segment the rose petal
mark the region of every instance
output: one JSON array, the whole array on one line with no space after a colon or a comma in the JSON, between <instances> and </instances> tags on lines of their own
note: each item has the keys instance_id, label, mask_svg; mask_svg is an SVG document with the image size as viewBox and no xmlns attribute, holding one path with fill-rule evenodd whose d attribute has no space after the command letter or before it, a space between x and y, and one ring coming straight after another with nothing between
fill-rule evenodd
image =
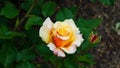
<instances>
[{"instance_id":1,"label":"rose petal","mask_svg":"<svg viewBox=\"0 0 120 68\"><path fill-rule=\"evenodd\" d=\"M78 26L76 26L74 21L72 19L68 19L64 21L64 23L68 23L71 27L73 31L76 31L74 32L78 34L79 32L80 34L79 28L76 27Z\"/></svg>"},{"instance_id":2,"label":"rose petal","mask_svg":"<svg viewBox=\"0 0 120 68\"><path fill-rule=\"evenodd\" d=\"M51 51L54 51L56 48L56 46L52 43L50 43L47 45Z\"/></svg>"},{"instance_id":3,"label":"rose petal","mask_svg":"<svg viewBox=\"0 0 120 68\"><path fill-rule=\"evenodd\" d=\"M68 47L62 47L61 49L65 51L66 53L71 54L75 53L76 51L76 46L74 45L72 45Z\"/></svg>"},{"instance_id":4,"label":"rose petal","mask_svg":"<svg viewBox=\"0 0 120 68\"><path fill-rule=\"evenodd\" d=\"M53 23L49 17L47 18L46 19L43 23L43 26L47 26L47 28L51 29L53 25Z\"/></svg>"},{"instance_id":5,"label":"rose petal","mask_svg":"<svg viewBox=\"0 0 120 68\"><path fill-rule=\"evenodd\" d=\"M58 56L59 57L65 57L65 53L60 49L56 48L54 51L54 54Z\"/></svg>"},{"instance_id":6,"label":"rose petal","mask_svg":"<svg viewBox=\"0 0 120 68\"><path fill-rule=\"evenodd\" d=\"M50 43L46 46L48 46L50 50L54 52L54 54L60 57L65 57L65 54L61 49L57 48L56 47L53 43Z\"/></svg>"},{"instance_id":7,"label":"rose petal","mask_svg":"<svg viewBox=\"0 0 120 68\"><path fill-rule=\"evenodd\" d=\"M82 37L81 33L80 35L78 35L75 41L74 40L72 44L77 46L78 48L84 40Z\"/></svg>"},{"instance_id":8,"label":"rose petal","mask_svg":"<svg viewBox=\"0 0 120 68\"><path fill-rule=\"evenodd\" d=\"M44 21L44 22L42 27L41 27L39 31L39 35L42 39L44 41L47 43L50 41L50 34L52 27L53 24L49 17Z\"/></svg>"},{"instance_id":9,"label":"rose petal","mask_svg":"<svg viewBox=\"0 0 120 68\"><path fill-rule=\"evenodd\" d=\"M67 36L61 36L57 34L57 37L63 40L67 40L71 37Z\"/></svg>"}]
</instances>

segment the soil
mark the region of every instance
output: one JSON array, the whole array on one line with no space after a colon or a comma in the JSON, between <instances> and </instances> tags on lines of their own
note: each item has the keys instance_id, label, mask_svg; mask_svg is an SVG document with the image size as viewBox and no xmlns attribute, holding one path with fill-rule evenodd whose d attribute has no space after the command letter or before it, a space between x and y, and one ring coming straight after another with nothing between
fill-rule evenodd
<instances>
[{"instance_id":1,"label":"soil","mask_svg":"<svg viewBox=\"0 0 120 68\"><path fill-rule=\"evenodd\" d=\"M100 44L95 48L91 50L90 50L94 57L96 62L98 62L91 68L120 68L120 35L119 35L111 28L118 22L120 22L120 1L118 0L116 1L115 5L111 6L104 5L99 2L94 3L89 1L90 0L71 0L73 1L67 0L60 0L62 1L57 0L55 1L62 7L68 6L66 7L68 7L72 5L76 5L80 8L77 14L79 16L81 16L85 18L97 18L99 17L103 19L103 21L99 26L97 29L98 34L102 37L101 40Z\"/></svg>"},{"instance_id":2,"label":"soil","mask_svg":"<svg viewBox=\"0 0 120 68\"><path fill-rule=\"evenodd\" d=\"M98 32L102 37L100 44L94 49L93 49L92 53L94 56L97 62L96 66L95 64L94 67L95 68L120 68L120 35L119 35L111 28L118 22L120 22L120 2L115 2L117 3L113 6L97 5L95 8L97 8L97 6L98 6L101 11L98 12L103 19L103 23L99 26L97 30Z\"/></svg>"}]
</instances>

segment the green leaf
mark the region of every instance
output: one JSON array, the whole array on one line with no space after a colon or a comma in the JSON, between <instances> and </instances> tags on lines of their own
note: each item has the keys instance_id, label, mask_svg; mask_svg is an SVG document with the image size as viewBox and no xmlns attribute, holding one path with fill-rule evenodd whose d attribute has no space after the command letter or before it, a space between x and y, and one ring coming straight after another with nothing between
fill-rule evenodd
<instances>
[{"instance_id":1,"label":"green leaf","mask_svg":"<svg viewBox=\"0 0 120 68\"><path fill-rule=\"evenodd\" d=\"M31 12L33 14L40 15L41 13L41 7L43 0L37 0L37 1ZM25 1L21 4L21 8L25 10L26 11L28 11L33 3L34 3L35 0L23 0Z\"/></svg>"},{"instance_id":2,"label":"green leaf","mask_svg":"<svg viewBox=\"0 0 120 68\"><path fill-rule=\"evenodd\" d=\"M56 16L56 20L60 21L64 21L66 19L71 19L72 18L73 20L74 16L73 13L68 9L66 8L61 9L59 12L58 12Z\"/></svg>"},{"instance_id":3,"label":"green leaf","mask_svg":"<svg viewBox=\"0 0 120 68\"><path fill-rule=\"evenodd\" d=\"M64 59L55 55L51 55L53 56L48 56L50 57L49 60L50 60L52 64L56 66L56 68L65 68L64 63ZM56 62L56 63L55 64L55 62Z\"/></svg>"},{"instance_id":4,"label":"green leaf","mask_svg":"<svg viewBox=\"0 0 120 68\"><path fill-rule=\"evenodd\" d=\"M49 49L46 45L48 45L43 42L42 42L36 46L36 49L41 55L46 56L50 56L51 51ZM42 41L42 40L41 39L41 41Z\"/></svg>"},{"instance_id":5,"label":"green leaf","mask_svg":"<svg viewBox=\"0 0 120 68\"><path fill-rule=\"evenodd\" d=\"M11 64L12 64L16 57L16 50L10 46L9 45L7 46L8 45L3 45L3 47L0 51L0 63L4 65L5 67Z\"/></svg>"},{"instance_id":6,"label":"green leaf","mask_svg":"<svg viewBox=\"0 0 120 68\"><path fill-rule=\"evenodd\" d=\"M69 8L71 12L72 12L75 16L79 8L78 6L73 6Z\"/></svg>"},{"instance_id":7,"label":"green leaf","mask_svg":"<svg viewBox=\"0 0 120 68\"><path fill-rule=\"evenodd\" d=\"M9 31L7 27L5 25L1 25L0 28L0 39L11 39L17 36L19 36L22 37L20 36L24 37L25 35L25 34L18 32Z\"/></svg>"},{"instance_id":8,"label":"green leaf","mask_svg":"<svg viewBox=\"0 0 120 68\"><path fill-rule=\"evenodd\" d=\"M40 39L39 34L39 30L37 30L33 28L30 29L25 31L25 33L27 36L27 37L29 40L31 44L35 44L39 43L40 40L38 39Z\"/></svg>"},{"instance_id":9,"label":"green leaf","mask_svg":"<svg viewBox=\"0 0 120 68\"><path fill-rule=\"evenodd\" d=\"M69 58L65 59L64 58L64 62L65 68L78 68L76 64L75 65L75 60L71 59L67 59Z\"/></svg>"},{"instance_id":10,"label":"green leaf","mask_svg":"<svg viewBox=\"0 0 120 68\"><path fill-rule=\"evenodd\" d=\"M84 43L83 41L81 48L82 46L82 50L84 50L91 46L89 40L89 36L90 34L93 30L95 28L102 22L102 20L98 18L94 19L89 19L79 18L77 23L76 23L79 28L80 28L81 34L83 34L84 40L85 38ZM92 24L92 25L91 26L91 24Z\"/></svg>"},{"instance_id":11,"label":"green leaf","mask_svg":"<svg viewBox=\"0 0 120 68\"><path fill-rule=\"evenodd\" d=\"M14 68L34 68L36 67L32 64L28 62L23 62L19 64L16 64L18 65Z\"/></svg>"},{"instance_id":12,"label":"green leaf","mask_svg":"<svg viewBox=\"0 0 120 68\"><path fill-rule=\"evenodd\" d=\"M79 62L90 64L95 64L95 61L94 63L93 58L91 54L86 54L84 55L78 56L78 58L77 58Z\"/></svg>"},{"instance_id":13,"label":"green leaf","mask_svg":"<svg viewBox=\"0 0 120 68\"><path fill-rule=\"evenodd\" d=\"M94 19L89 19L87 20L83 18L79 18L77 23L76 23L80 29L83 28L89 29L92 30L98 26L102 21L102 20L98 18ZM91 26L91 24L92 24L92 25Z\"/></svg>"},{"instance_id":14,"label":"green leaf","mask_svg":"<svg viewBox=\"0 0 120 68\"><path fill-rule=\"evenodd\" d=\"M82 47L82 51L85 51L86 50L91 46L87 37L87 40L86 38L83 39L86 39L82 44L81 47Z\"/></svg>"},{"instance_id":15,"label":"green leaf","mask_svg":"<svg viewBox=\"0 0 120 68\"><path fill-rule=\"evenodd\" d=\"M25 25L25 29L28 30L33 26L31 25L42 25L42 19L38 16L32 16L29 18L28 19Z\"/></svg>"},{"instance_id":16,"label":"green leaf","mask_svg":"<svg viewBox=\"0 0 120 68\"><path fill-rule=\"evenodd\" d=\"M100 2L106 5L109 5L110 6L115 4L115 0L99 0Z\"/></svg>"},{"instance_id":17,"label":"green leaf","mask_svg":"<svg viewBox=\"0 0 120 68\"><path fill-rule=\"evenodd\" d=\"M15 5L10 2L6 2L5 5L1 10L1 15L2 15L8 18L13 18L17 16L18 15L18 11Z\"/></svg>"},{"instance_id":18,"label":"green leaf","mask_svg":"<svg viewBox=\"0 0 120 68\"><path fill-rule=\"evenodd\" d=\"M92 30L88 28L80 28L80 31L83 35L90 34Z\"/></svg>"},{"instance_id":19,"label":"green leaf","mask_svg":"<svg viewBox=\"0 0 120 68\"><path fill-rule=\"evenodd\" d=\"M89 36L92 31L93 30L91 30L87 28L81 28L80 31L82 35L83 33L83 38L85 39L81 46L82 47L82 51L83 50L87 49L90 45L88 44L90 44L89 41Z\"/></svg>"},{"instance_id":20,"label":"green leaf","mask_svg":"<svg viewBox=\"0 0 120 68\"><path fill-rule=\"evenodd\" d=\"M19 62L22 61L26 61L33 60L35 58L35 54L31 51L29 49L25 49L23 50L18 52L17 55L17 60L15 61Z\"/></svg>"},{"instance_id":21,"label":"green leaf","mask_svg":"<svg viewBox=\"0 0 120 68\"><path fill-rule=\"evenodd\" d=\"M48 45L43 42L41 41L43 40L39 40L40 42L40 43L36 45L35 50L36 48L36 52L37 50L39 54L43 57L44 57L45 60L48 61L50 60L50 57L54 55L52 51L46 46Z\"/></svg>"},{"instance_id":22,"label":"green leaf","mask_svg":"<svg viewBox=\"0 0 120 68\"><path fill-rule=\"evenodd\" d=\"M34 2L34 0L26 0L21 4L21 8L27 11L28 11L30 7Z\"/></svg>"},{"instance_id":23,"label":"green leaf","mask_svg":"<svg viewBox=\"0 0 120 68\"><path fill-rule=\"evenodd\" d=\"M48 17L54 14L54 13L56 6L55 2L47 2L43 4L42 7L42 13L44 17Z\"/></svg>"}]
</instances>

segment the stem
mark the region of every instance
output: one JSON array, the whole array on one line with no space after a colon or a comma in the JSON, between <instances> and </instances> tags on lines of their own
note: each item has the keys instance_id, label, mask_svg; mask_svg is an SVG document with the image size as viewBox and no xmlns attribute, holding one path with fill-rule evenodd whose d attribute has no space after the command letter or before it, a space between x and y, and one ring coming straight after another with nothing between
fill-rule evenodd
<instances>
[{"instance_id":1,"label":"stem","mask_svg":"<svg viewBox=\"0 0 120 68\"><path fill-rule=\"evenodd\" d=\"M16 30L19 23L19 18L20 8L19 4L20 6L20 1L18 1L18 6L17 4L18 8L18 13L15 26L14 25L14 30Z\"/></svg>"},{"instance_id":2,"label":"stem","mask_svg":"<svg viewBox=\"0 0 120 68\"><path fill-rule=\"evenodd\" d=\"M18 30L17 29L19 26L29 15L36 3L36 0L35 0L29 9L25 16L19 21L19 17L17 17L17 18L14 30Z\"/></svg>"},{"instance_id":3,"label":"stem","mask_svg":"<svg viewBox=\"0 0 120 68\"><path fill-rule=\"evenodd\" d=\"M35 1L31 6L27 13L26 14L20 21L21 24L26 18L27 16L28 18L28 16L32 10L35 5Z\"/></svg>"},{"instance_id":4,"label":"stem","mask_svg":"<svg viewBox=\"0 0 120 68\"><path fill-rule=\"evenodd\" d=\"M19 16L17 16L16 22L14 30L16 30L19 24Z\"/></svg>"}]
</instances>

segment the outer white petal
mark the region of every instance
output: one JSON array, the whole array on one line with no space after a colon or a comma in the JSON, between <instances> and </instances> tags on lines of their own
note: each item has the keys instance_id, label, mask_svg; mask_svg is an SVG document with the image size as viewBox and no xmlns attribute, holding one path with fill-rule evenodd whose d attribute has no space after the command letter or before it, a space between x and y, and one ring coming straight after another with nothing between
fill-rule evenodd
<instances>
[{"instance_id":1,"label":"outer white petal","mask_svg":"<svg viewBox=\"0 0 120 68\"><path fill-rule=\"evenodd\" d=\"M47 45L51 51L53 51L54 54L60 57L65 57L65 54L61 49L57 48L56 47L53 43L50 43Z\"/></svg>"},{"instance_id":2,"label":"outer white petal","mask_svg":"<svg viewBox=\"0 0 120 68\"><path fill-rule=\"evenodd\" d=\"M55 30L56 29L60 27L62 22L58 21L57 20L53 26Z\"/></svg>"},{"instance_id":3,"label":"outer white petal","mask_svg":"<svg viewBox=\"0 0 120 68\"><path fill-rule=\"evenodd\" d=\"M66 53L71 54L75 53L76 51L76 46L74 45L72 45L66 48L62 48L64 47L60 48L66 52Z\"/></svg>"},{"instance_id":4,"label":"outer white petal","mask_svg":"<svg viewBox=\"0 0 120 68\"><path fill-rule=\"evenodd\" d=\"M50 30L53 25L53 23L49 17L47 18L46 19L43 23L43 26L45 26L49 28Z\"/></svg>"},{"instance_id":5,"label":"outer white petal","mask_svg":"<svg viewBox=\"0 0 120 68\"><path fill-rule=\"evenodd\" d=\"M80 33L79 28L76 27L78 26L76 26L74 21L71 19L67 19L63 22L66 23L68 23L71 27L74 32L75 30L75 33Z\"/></svg>"},{"instance_id":6,"label":"outer white petal","mask_svg":"<svg viewBox=\"0 0 120 68\"><path fill-rule=\"evenodd\" d=\"M59 57L65 57L65 53L60 49L56 48L54 51L54 54L58 56Z\"/></svg>"},{"instance_id":7,"label":"outer white petal","mask_svg":"<svg viewBox=\"0 0 120 68\"><path fill-rule=\"evenodd\" d=\"M56 48L56 46L52 43L50 43L47 45L51 51L54 51Z\"/></svg>"},{"instance_id":8,"label":"outer white petal","mask_svg":"<svg viewBox=\"0 0 120 68\"><path fill-rule=\"evenodd\" d=\"M77 46L78 48L84 40L81 34L79 35L77 35L77 37L75 41L74 40L72 44Z\"/></svg>"},{"instance_id":9,"label":"outer white petal","mask_svg":"<svg viewBox=\"0 0 120 68\"><path fill-rule=\"evenodd\" d=\"M50 38L50 34L53 24L49 17L43 22L43 26L41 27L39 31L39 35L42 39L44 41L47 43L49 42Z\"/></svg>"}]
</instances>

